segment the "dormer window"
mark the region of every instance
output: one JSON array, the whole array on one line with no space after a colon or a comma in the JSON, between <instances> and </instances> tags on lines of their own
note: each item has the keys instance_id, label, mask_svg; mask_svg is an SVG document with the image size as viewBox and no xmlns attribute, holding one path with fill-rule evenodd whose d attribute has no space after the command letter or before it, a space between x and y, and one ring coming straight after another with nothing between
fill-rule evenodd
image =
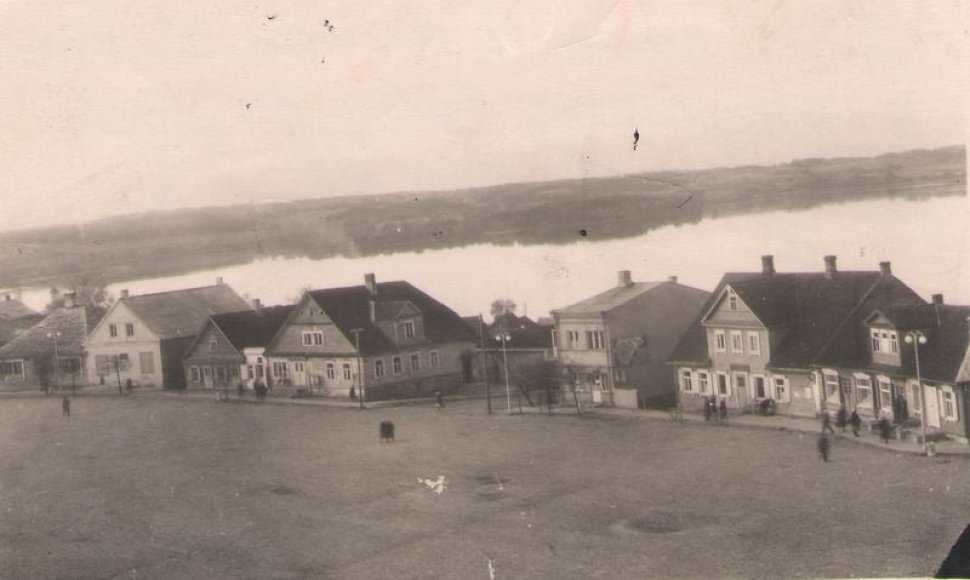
<instances>
[{"instance_id":1,"label":"dormer window","mask_svg":"<svg viewBox=\"0 0 970 580\"><path fill-rule=\"evenodd\" d=\"M415 326L414 321L409 320L404 322L404 334L406 338L415 338Z\"/></svg>"},{"instance_id":2,"label":"dormer window","mask_svg":"<svg viewBox=\"0 0 970 580\"><path fill-rule=\"evenodd\" d=\"M728 309L731 311L738 311L738 298L735 292L730 290L728 292Z\"/></svg>"},{"instance_id":3,"label":"dormer window","mask_svg":"<svg viewBox=\"0 0 970 580\"><path fill-rule=\"evenodd\" d=\"M871 329L870 336L872 351L874 353L899 354L898 343L898 336L895 331L880 329Z\"/></svg>"}]
</instances>

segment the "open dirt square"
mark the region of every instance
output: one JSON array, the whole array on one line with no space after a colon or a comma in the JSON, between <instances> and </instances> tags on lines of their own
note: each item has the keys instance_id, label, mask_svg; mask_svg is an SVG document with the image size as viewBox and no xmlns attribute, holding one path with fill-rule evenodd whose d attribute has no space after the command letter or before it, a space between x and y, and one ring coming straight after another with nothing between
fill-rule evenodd
<instances>
[{"instance_id":1,"label":"open dirt square","mask_svg":"<svg viewBox=\"0 0 970 580\"><path fill-rule=\"evenodd\" d=\"M813 437L787 432L671 423L653 420L559 415L486 416L482 400L450 404L442 411L426 406L358 410L265 404L229 404L146 395L123 398L75 398L71 417L62 417L60 398L0 400L0 574L5 578L478 578L493 578L823 577L932 575L970 518L970 460L900 455L836 440L830 464L818 460ZM397 438L393 445L379 442L378 423L394 420Z\"/></svg>"}]
</instances>

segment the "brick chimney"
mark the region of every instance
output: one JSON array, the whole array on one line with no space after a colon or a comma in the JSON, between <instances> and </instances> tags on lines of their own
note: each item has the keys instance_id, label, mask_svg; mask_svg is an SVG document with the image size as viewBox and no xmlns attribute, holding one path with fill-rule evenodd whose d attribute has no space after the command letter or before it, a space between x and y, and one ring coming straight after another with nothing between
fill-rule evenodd
<instances>
[{"instance_id":1,"label":"brick chimney","mask_svg":"<svg viewBox=\"0 0 970 580\"><path fill-rule=\"evenodd\" d=\"M373 296L377 294L377 287L376 278L374 273L366 273L364 277L365 286L371 295Z\"/></svg>"},{"instance_id":2,"label":"brick chimney","mask_svg":"<svg viewBox=\"0 0 970 580\"><path fill-rule=\"evenodd\" d=\"M837 267L836 263L837 257L834 255L828 255L824 257L825 267L825 278L832 278L836 275L837 271Z\"/></svg>"},{"instance_id":3,"label":"brick chimney","mask_svg":"<svg viewBox=\"0 0 970 580\"><path fill-rule=\"evenodd\" d=\"M764 277L771 277L776 273L775 269L772 255L764 255L761 257L762 263L762 273Z\"/></svg>"},{"instance_id":4,"label":"brick chimney","mask_svg":"<svg viewBox=\"0 0 970 580\"><path fill-rule=\"evenodd\" d=\"M676 276L669 276L668 279L669 282L673 284L677 284L678 282L678 277Z\"/></svg>"},{"instance_id":5,"label":"brick chimney","mask_svg":"<svg viewBox=\"0 0 970 580\"><path fill-rule=\"evenodd\" d=\"M618 287L629 287L633 285L631 271L627 270L622 270L617 272L617 283Z\"/></svg>"},{"instance_id":6,"label":"brick chimney","mask_svg":"<svg viewBox=\"0 0 970 580\"><path fill-rule=\"evenodd\" d=\"M262 307L261 300L259 299L252 299L252 304L253 310L257 313L261 313L262 311Z\"/></svg>"},{"instance_id":7,"label":"brick chimney","mask_svg":"<svg viewBox=\"0 0 970 580\"><path fill-rule=\"evenodd\" d=\"M74 291L70 291L63 294L64 302L64 308L72 308L76 306L76 294Z\"/></svg>"},{"instance_id":8,"label":"brick chimney","mask_svg":"<svg viewBox=\"0 0 970 580\"><path fill-rule=\"evenodd\" d=\"M129 298L129 290L127 289L123 289L121 290L120 291L120 298L123 299Z\"/></svg>"},{"instance_id":9,"label":"brick chimney","mask_svg":"<svg viewBox=\"0 0 970 580\"><path fill-rule=\"evenodd\" d=\"M891 262L887 261L879 262L880 271L882 275L887 277L892 276Z\"/></svg>"},{"instance_id":10,"label":"brick chimney","mask_svg":"<svg viewBox=\"0 0 970 580\"><path fill-rule=\"evenodd\" d=\"M943 305L944 301L943 294L933 294L931 298L932 303L935 305Z\"/></svg>"},{"instance_id":11,"label":"brick chimney","mask_svg":"<svg viewBox=\"0 0 970 580\"><path fill-rule=\"evenodd\" d=\"M218 286L224 285L224 280L222 276L216 278L216 285L220 285Z\"/></svg>"}]
</instances>

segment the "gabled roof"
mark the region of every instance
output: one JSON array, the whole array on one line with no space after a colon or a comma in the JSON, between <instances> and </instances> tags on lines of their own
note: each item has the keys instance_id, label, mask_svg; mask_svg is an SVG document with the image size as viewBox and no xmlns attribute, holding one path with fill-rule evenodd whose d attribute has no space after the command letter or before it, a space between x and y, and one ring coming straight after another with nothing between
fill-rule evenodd
<instances>
[{"instance_id":1,"label":"gabled roof","mask_svg":"<svg viewBox=\"0 0 970 580\"><path fill-rule=\"evenodd\" d=\"M666 282L641 282L622 286L618 286L576 303L555 311L560 314L583 314L607 312L630 301L644 294L665 283Z\"/></svg>"},{"instance_id":2,"label":"gabled roof","mask_svg":"<svg viewBox=\"0 0 970 580\"><path fill-rule=\"evenodd\" d=\"M224 283L218 285L121 298L118 302L126 306L155 334L162 339L195 336L209 317L215 314L240 311L250 308L249 304Z\"/></svg>"},{"instance_id":3,"label":"gabled roof","mask_svg":"<svg viewBox=\"0 0 970 580\"><path fill-rule=\"evenodd\" d=\"M19 300L8 296L0 297L0 321L5 320L14 320L20 318L41 315L36 312L25 305Z\"/></svg>"},{"instance_id":4,"label":"gabled roof","mask_svg":"<svg viewBox=\"0 0 970 580\"><path fill-rule=\"evenodd\" d=\"M511 337L507 347L513 350L517 348L552 349L552 326L541 325L525 316L517 316L512 313L505 313L496 317L491 324L486 326L485 333L485 339L486 347L494 347L495 342L494 337L501 333L507 333Z\"/></svg>"},{"instance_id":5,"label":"gabled roof","mask_svg":"<svg viewBox=\"0 0 970 580\"><path fill-rule=\"evenodd\" d=\"M237 350L241 350L248 347L268 346L295 307L291 304L281 306L263 307L258 310L246 310L212 315L210 319Z\"/></svg>"},{"instance_id":6,"label":"gabled roof","mask_svg":"<svg viewBox=\"0 0 970 580\"><path fill-rule=\"evenodd\" d=\"M60 356L80 356L84 354L84 342L90 329L94 327L104 312L102 309L86 306L77 306L55 310L31 327L17 335L8 343L0 348L0 359L14 359L52 356L54 351L54 337L49 337L48 334L61 333L56 336L57 351Z\"/></svg>"},{"instance_id":7,"label":"gabled roof","mask_svg":"<svg viewBox=\"0 0 970 580\"><path fill-rule=\"evenodd\" d=\"M16 336L25 330L31 327L42 320L44 316L40 314L33 314L35 315L24 316L12 319L0 319L0 347L9 342Z\"/></svg>"},{"instance_id":8,"label":"gabled roof","mask_svg":"<svg viewBox=\"0 0 970 580\"><path fill-rule=\"evenodd\" d=\"M920 375L925 380L941 381L952 383L957 382L961 366L970 346L970 327L967 320L970 315L970 306L964 306L940 304L928 304L906 307L896 307L891 310L896 319L907 321L916 320L920 322L920 326L896 327L903 331L920 329L927 340L925 344L919 345ZM899 348L903 350L900 367L896 368L870 366L874 370L892 373L901 373L912 377L916 376L915 357L907 355L912 353L913 346L903 342L903 336L899 336Z\"/></svg>"},{"instance_id":9,"label":"gabled roof","mask_svg":"<svg viewBox=\"0 0 970 580\"><path fill-rule=\"evenodd\" d=\"M384 305L405 302L410 302L423 316L425 337L431 342L474 341L476 336L458 314L425 293L404 281L376 283L376 294L372 294L364 285L358 286L309 291L308 295L326 314L351 343L356 342L351 330L360 328L360 347L362 354L373 354L395 349L395 343L370 319L370 301L374 301L376 311L383 311Z\"/></svg>"},{"instance_id":10,"label":"gabled roof","mask_svg":"<svg viewBox=\"0 0 970 580\"><path fill-rule=\"evenodd\" d=\"M784 339L772 349L769 365L774 368L807 368L814 363L838 364L838 360L846 358L858 359L864 346L855 339L861 321L879 307L925 303L922 299L895 277L879 272L840 271L830 276L823 273L798 273L765 275L761 273L726 273L699 317L686 332L669 359L673 363L708 364L707 337L703 321L729 285L768 329L784 330Z\"/></svg>"}]
</instances>

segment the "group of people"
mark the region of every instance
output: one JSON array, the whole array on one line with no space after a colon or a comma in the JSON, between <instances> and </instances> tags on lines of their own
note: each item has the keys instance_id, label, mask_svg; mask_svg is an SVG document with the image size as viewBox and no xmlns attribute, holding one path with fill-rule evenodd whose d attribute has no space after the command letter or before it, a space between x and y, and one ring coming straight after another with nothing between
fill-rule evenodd
<instances>
[{"instance_id":1,"label":"group of people","mask_svg":"<svg viewBox=\"0 0 970 580\"><path fill-rule=\"evenodd\" d=\"M843 405L836 413L835 422L842 432L846 432L847 427L851 428L853 435L858 438L862 423L861 417L854 408L850 415ZM829 433L835 434L836 432L832 425L831 417L828 411L823 411L821 418L822 422L822 431L818 441L818 449L821 459L827 463L830 449ZM888 417L884 414L879 417L877 425L880 438L887 445L892 437L892 425Z\"/></svg>"},{"instance_id":2,"label":"group of people","mask_svg":"<svg viewBox=\"0 0 970 580\"><path fill-rule=\"evenodd\" d=\"M727 417L727 407L726 402L723 398L718 403L718 398L714 394L703 398L703 410L705 421L710 421L712 418L722 422L726 421Z\"/></svg>"},{"instance_id":3,"label":"group of people","mask_svg":"<svg viewBox=\"0 0 970 580\"><path fill-rule=\"evenodd\" d=\"M258 398L263 398L268 394L269 388L263 380L259 378L252 381L252 389ZM239 398L243 397L247 388L246 382L240 381L237 386L237 391Z\"/></svg>"}]
</instances>

